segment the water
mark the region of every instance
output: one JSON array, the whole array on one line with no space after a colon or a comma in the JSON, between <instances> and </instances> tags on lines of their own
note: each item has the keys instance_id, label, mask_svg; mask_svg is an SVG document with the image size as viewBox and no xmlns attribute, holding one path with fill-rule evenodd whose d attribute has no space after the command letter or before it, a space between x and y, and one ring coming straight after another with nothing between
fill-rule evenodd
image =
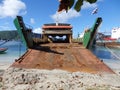
<instances>
[{"instance_id":1,"label":"water","mask_svg":"<svg viewBox=\"0 0 120 90\"><path fill-rule=\"evenodd\" d=\"M98 58L105 59L120 59L120 55L119 57L120 53L120 48L110 48L102 46L97 46L91 49L91 50Z\"/></svg>"},{"instance_id":2,"label":"water","mask_svg":"<svg viewBox=\"0 0 120 90\"><path fill-rule=\"evenodd\" d=\"M120 48L108 48L101 46L96 46L96 47L91 49L91 50L93 53L94 54L99 58L104 61L104 63L108 65L110 68L115 69L119 69L120 71ZM23 45L24 44L18 41L10 41L1 46L0 47L7 47L8 49L5 53L1 54L0 55L0 62L5 62L12 63L22 55L25 53L26 49L27 48ZM0 40L0 44L2 43Z\"/></svg>"},{"instance_id":3,"label":"water","mask_svg":"<svg viewBox=\"0 0 120 90\"><path fill-rule=\"evenodd\" d=\"M111 68L115 70L120 70L120 47L118 48L119 47L114 48L110 48L102 46L96 46L90 50L94 53L92 54L96 55L99 59L103 60L105 64L106 64Z\"/></svg>"},{"instance_id":4,"label":"water","mask_svg":"<svg viewBox=\"0 0 120 90\"><path fill-rule=\"evenodd\" d=\"M27 48L23 45L24 44L18 41L10 41L6 43L5 44L0 46L1 47L5 47L9 49L4 53L0 54L0 62L6 62L11 63L15 61L15 59L18 59L21 55L25 53L26 49ZM3 43L1 40L0 44Z\"/></svg>"}]
</instances>

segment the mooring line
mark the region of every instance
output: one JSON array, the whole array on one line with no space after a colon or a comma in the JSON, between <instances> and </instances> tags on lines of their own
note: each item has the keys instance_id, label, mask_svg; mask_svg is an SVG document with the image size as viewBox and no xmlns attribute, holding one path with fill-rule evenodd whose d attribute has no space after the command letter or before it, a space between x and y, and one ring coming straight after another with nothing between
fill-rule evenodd
<instances>
[{"instance_id":1,"label":"mooring line","mask_svg":"<svg viewBox=\"0 0 120 90\"><path fill-rule=\"evenodd\" d=\"M118 56L106 46L104 47L109 50L112 54L114 56L118 59L120 60L120 57Z\"/></svg>"}]
</instances>

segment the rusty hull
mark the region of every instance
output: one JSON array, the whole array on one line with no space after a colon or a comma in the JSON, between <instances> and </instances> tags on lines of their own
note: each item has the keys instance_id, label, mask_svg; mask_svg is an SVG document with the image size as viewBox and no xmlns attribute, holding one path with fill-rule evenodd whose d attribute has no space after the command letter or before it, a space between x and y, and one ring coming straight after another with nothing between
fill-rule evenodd
<instances>
[{"instance_id":1,"label":"rusty hull","mask_svg":"<svg viewBox=\"0 0 120 90\"><path fill-rule=\"evenodd\" d=\"M77 43L71 43L73 44L67 43L52 43L48 44L42 44L33 49L29 49L26 53L12 64L12 67L28 68L35 69L49 69L47 70L59 69L68 71L73 72L79 71L93 73L114 73L111 69L100 60L87 49L86 49L81 45Z\"/></svg>"}]
</instances>

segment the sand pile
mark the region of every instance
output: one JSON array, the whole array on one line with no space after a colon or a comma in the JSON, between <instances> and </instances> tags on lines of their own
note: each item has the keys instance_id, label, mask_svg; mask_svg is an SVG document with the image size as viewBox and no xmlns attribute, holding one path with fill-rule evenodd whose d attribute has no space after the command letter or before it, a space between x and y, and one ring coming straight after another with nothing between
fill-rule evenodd
<instances>
[{"instance_id":1,"label":"sand pile","mask_svg":"<svg viewBox=\"0 0 120 90\"><path fill-rule=\"evenodd\" d=\"M6 90L120 90L120 76L119 76L115 74L94 74L79 72L69 72L61 70L49 70L31 69L27 69L17 68L9 67L4 73L2 83L0 84L1 89Z\"/></svg>"}]
</instances>

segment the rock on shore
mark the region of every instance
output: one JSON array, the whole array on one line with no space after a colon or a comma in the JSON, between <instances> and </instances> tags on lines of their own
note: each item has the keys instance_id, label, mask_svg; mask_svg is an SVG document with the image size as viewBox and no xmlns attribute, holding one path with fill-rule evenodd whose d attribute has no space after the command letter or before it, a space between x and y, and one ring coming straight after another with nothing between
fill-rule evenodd
<instances>
[{"instance_id":1,"label":"rock on shore","mask_svg":"<svg viewBox=\"0 0 120 90\"><path fill-rule=\"evenodd\" d=\"M0 85L3 85L1 86L0 86L2 90L120 90L120 76L119 76L115 74L93 74L81 72L69 72L61 70L56 70L58 69L53 70L49 70L31 69L27 69L17 68L9 67L4 73L2 83Z\"/></svg>"}]
</instances>

